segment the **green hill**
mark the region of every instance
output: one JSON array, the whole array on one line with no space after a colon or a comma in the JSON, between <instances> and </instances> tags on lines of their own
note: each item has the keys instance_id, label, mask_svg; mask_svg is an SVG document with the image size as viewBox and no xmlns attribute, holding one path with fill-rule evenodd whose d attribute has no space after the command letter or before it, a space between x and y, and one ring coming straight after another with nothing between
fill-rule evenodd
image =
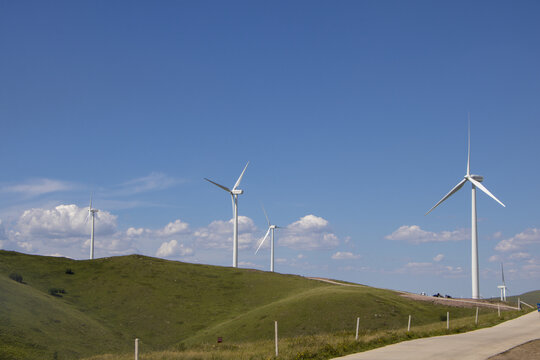
<instances>
[{"instance_id":1,"label":"green hill","mask_svg":"<svg viewBox=\"0 0 540 360\"><path fill-rule=\"evenodd\" d=\"M540 303L540 290L536 290L534 291L527 292L517 296L513 296L507 297L507 301L512 303L517 302L519 296L520 300L525 302L535 307L537 303Z\"/></svg>"},{"instance_id":2,"label":"green hill","mask_svg":"<svg viewBox=\"0 0 540 360\"><path fill-rule=\"evenodd\" d=\"M36 256L0 250L0 359L74 359L97 354L130 352L135 337L140 338L146 350L162 350L215 342L218 335L227 343L252 342L268 338L275 320L279 321L280 336L285 338L306 335L317 335L353 329L356 317L360 317L361 330L402 329L405 325L409 314L413 314L415 327L440 322L446 311L451 311L453 320L472 316L474 309L452 308L403 298L396 292L362 286L338 286L300 277L252 270L183 263L135 255L80 261L63 258ZM13 272L22 276L23 284L8 278Z\"/></svg>"}]
</instances>

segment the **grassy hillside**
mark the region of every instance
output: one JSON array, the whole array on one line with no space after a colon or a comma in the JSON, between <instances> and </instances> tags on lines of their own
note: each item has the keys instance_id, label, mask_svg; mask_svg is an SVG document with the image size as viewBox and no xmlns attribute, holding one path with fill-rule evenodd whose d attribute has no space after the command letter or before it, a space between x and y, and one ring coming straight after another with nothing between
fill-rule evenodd
<instances>
[{"instance_id":1,"label":"grassy hillside","mask_svg":"<svg viewBox=\"0 0 540 360\"><path fill-rule=\"evenodd\" d=\"M328 284L298 276L277 274L246 269L240 269L183 263L135 255L85 261L28 255L0 250L0 358L27 359L74 359L99 353L118 353L131 350L134 337L140 338L146 351L188 347L203 343L214 344L218 335L227 343L255 342L266 339L273 333L273 320L278 320L281 338L323 334L353 330L357 316L361 318L361 331L376 331L382 329L401 329L406 326L408 314L413 314L415 326L440 323L443 315L450 310L453 320L473 315L474 309L451 308L402 298L395 292L362 286L348 287ZM10 273L21 274L24 283L18 283L8 277ZM61 297L49 294L51 288L62 289ZM65 273L68 268L73 274Z\"/></svg>"},{"instance_id":2,"label":"grassy hillside","mask_svg":"<svg viewBox=\"0 0 540 360\"><path fill-rule=\"evenodd\" d=\"M526 292L526 293L516 296L507 297L508 302L514 303L517 302L518 297L523 301L535 307L537 303L540 303L540 290L536 290L534 291Z\"/></svg>"}]
</instances>

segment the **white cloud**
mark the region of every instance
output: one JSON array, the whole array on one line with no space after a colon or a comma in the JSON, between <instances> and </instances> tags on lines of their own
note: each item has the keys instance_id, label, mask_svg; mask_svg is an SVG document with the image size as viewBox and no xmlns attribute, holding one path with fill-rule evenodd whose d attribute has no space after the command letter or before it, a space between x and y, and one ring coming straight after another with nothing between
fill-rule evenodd
<instances>
[{"instance_id":1,"label":"white cloud","mask_svg":"<svg viewBox=\"0 0 540 360\"><path fill-rule=\"evenodd\" d=\"M159 248L156 253L156 256L161 257L165 257L169 256L174 253L178 245L178 243L176 240L172 240L168 242L163 242Z\"/></svg>"},{"instance_id":2,"label":"white cloud","mask_svg":"<svg viewBox=\"0 0 540 360\"><path fill-rule=\"evenodd\" d=\"M362 256L359 254L354 254L351 252L339 252L339 251L335 253L330 257L334 260L347 260L358 259Z\"/></svg>"},{"instance_id":3,"label":"white cloud","mask_svg":"<svg viewBox=\"0 0 540 360\"><path fill-rule=\"evenodd\" d=\"M17 241L17 246L18 246L22 249L28 252L31 252L33 249L33 245L29 242L23 241L19 241L18 243Z\"/></svg>"},{"instance_id":4,"label":"white cloud","mask_svg":"<svg viewBox=\"0 0 540 360\"><path fill-rule=\"evenodd\" d=\"M501 241L496 245L495 250L503 252L512 251L520 249L528 245L540 243L540 229L535 228L531 228L517 234L510 238Z\"/></svg>"},{"instance_id":5,"label":"white cloud","mask_svg":"<svg viewBox=\"0 0 540 360\"><path fill-rule=\"evenodd\" d=\"M471 237L465 229L460 229L452 231L431 232L423 230L418 225L407 226L409 225L403 225L391 234L386 236L384 239L400 241L404 241L415 244L431 242L462 241Z\"/></svg>"},{"instance_id":6,"label":"white cloud","mask_svg":"<svg viewBox=\"0 0 540 360\"><path fill-rule=\"evenodd\" d=\"M438 262L442 261L444 259L444 255L443 254L440 254L436 255L433 259L433 261Z\"/></svg>"},{"instance_id":7,"label":"white cloud","mask_svg":"<svg viewBox=\"0 0 540 360\"><path fill-rule=\"evenodd\" d=\"M163 229L157 231L158 236L169 236L181 233L187 233L189 230L189 226L187 223L183 222L179 219L178 219L173 222L168 223Z\"/></svg>"},{"instance_id":8,"label":"white cloud","mask_svg":"<svg viewBox=\"0 0 540 360\"><path fill-rule=\"evenodd\" d=\"M239 261L239 266L249 268L261 268L261 266L257 264L255 264L251 262L247 262Z\"/></svg>"},{"instance_id":9,"label":"white cloud","mask_svg":"<svg viewBox=\"0 0 540 360\"><path fill-rule=\"evenodd\" d=\"M12 185L3 187L2 190L4 192L14 193L18 193L22 194L26 196L36 196L48 193L61 191L65 191L73 189L74 185L67 182L49 179L37 179L29 181L23 184Z\"/></svg>"},{"instance_id":10,"label":"white cloud","mask_svg":"<svg viewBox=\"0 0 540 360\"><path fill-rule=\"evenodd\" d=\"M494 255L490 257L488 261L491 262L496 262L500 261L500 257L498 255Z\"/></svg>"},{"instance_id":11,"label":"white cloud","mask_svg":"<svg viewBox=\"0 0 540 360\"><path fill-rule=\"evenodd\" d=\"M307 250L322 249L328 249L335 248L339 243L339 239L331 230L328 221L321 217L313 215L306 215L297 221L287 226L285 230L279 239L279 245L286 246L295 249Z\"/></svg>"},{"instance_id":12,"label":"white cloud","mask_svg":"<svg viewBox=\"0 0 540 360\"><path fill-rule=\"evenodd\" d=\"M88 212L87 208L80 208L76 205L60 205L50 209L46 209L36 208L24 211L17 221L16 228L21 237L26 238L32 238L36 237L54 239L60 239L64 240L69 238L80 237L89 234L90 230L90 220L85 222ZM106 211L101 211L96 213L95 226L95 233L101 235L109 235L115 232L116 228L116 216Z\"/></svg>"},{"instance_id":13,"label":"white cloud","mask_svg":"<svg viewBox=\"0 0 540 360\"><path fill-rule=\"evenodd\" d=\"M143 234L147 234L151 233L151 230L143 228L137 228L131 227L126 230L126 235L129 237L139 237L145 235Z\"/></svg>"},{"instance_id":14,"label":"white cloud","mask_svg":"<svg viewBox=\"0 0 540 360\"><path fill-rule=\"evenodd\" d=\"M208 226L197 229L193 232L193 236L198 244L206 248L221 249L228 249L232 247L233 235L233 219L226 221L218 220L211 222ZM238 239L238 243L239 249L245 249L250 247L256 240L258 230L253 221L253 220L245 216L238 216L238 230L239 234Z\"/></svg>"}]
</instances>

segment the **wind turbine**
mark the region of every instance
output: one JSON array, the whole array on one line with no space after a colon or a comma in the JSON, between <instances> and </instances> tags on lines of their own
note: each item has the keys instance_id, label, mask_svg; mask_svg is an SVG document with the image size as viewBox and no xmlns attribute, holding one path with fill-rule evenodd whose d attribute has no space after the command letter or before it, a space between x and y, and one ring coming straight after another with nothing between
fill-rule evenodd
<instances>
[{"instance_id":1,"label":"wind turbine","mask_svg":"<svg viewBox=\"0 0 540 360\"><path fill-rule=\"evenodd\" d=\"M230 189L211 180L204 178L204 179L213 184L217 186L231 194L232 199L233 215L234 219L233 242L233 267L238 268L238 195L243 194L243 190L239 189L238 188L249 163L248 161L241 174L232 189Z\"/></svg>"},{"instance_id":2,"label":"wind turbine","mask_svg":"<svg viewBox=\"0 0 540 360\"><path fill-rule=\"evenodd\" d=\"M470 174L470 114L469 116L468 139L468 149L467 170L463 180L460 181L456 186L428 211L425 215L427 215L440 204L460 189L468 180L472 186L472 215L471 220L472 224L471 229L471 253L472 270L471 274L472 278L472 299L479 299L479 277L478 254L477 212L476 209L476 188L478 188L497 202L504 207L506 206L499 200L486 188L481 184L483 176Z\"/></svg>"},{"instance_id":3,"label":"wind turbine","mask_svg":"<svg viewBox=\"0 0 540 360\"><path fill-rule=\"evenodd\" d=\"M260 242L258 247L255 253L256 255L259 250L270 233L271 233L271 272L274 272L274 230L281 227L274 225L271 224L264 207L262 207L264 213L267 220L268 225L268 229L265 235Z\"/></svg>"},{"instance_id":4,"label":"wind turbine","mask_svg":"<svg viewBox=\"0 0 540 360\"><path fill-rule=\"evenodd\" d=\"M505 284L504 275L503 263L501 262L502 285L498 286L499 290L500 288L500 293L501 301L506 301L506 292L507 288Z\"/></svg>"},{"instance_id":5,"label":"wind turbine","mask_svg":"<svg viewBox=\"0 0 540 360\"><path fill-rule=\"evenodd\" d=\"M92 219L91 226L91 234L90 253L90 259L94 259L94 235L95 217L95 213L99 212L98 208L97 210L92 208L92 203L93 193L90 199L90 202L88 210L88 214L85 223L91 215Z\"/></svg>"}]
</instances>

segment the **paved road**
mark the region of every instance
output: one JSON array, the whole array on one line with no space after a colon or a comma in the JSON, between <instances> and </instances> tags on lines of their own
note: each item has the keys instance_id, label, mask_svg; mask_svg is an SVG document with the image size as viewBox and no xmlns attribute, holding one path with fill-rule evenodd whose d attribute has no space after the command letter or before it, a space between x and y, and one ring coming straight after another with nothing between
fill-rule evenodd
<instances>
[{"instance_id":1,"label":"paved road","mask_svg":"<svg viewBox=\"0 0 540 360\"><path fill-rule=\"evenodd\" d=\"M535 311L493 327L473 331L467 333L411 340L373 350L338 358L342 360L413 360L433 359L442 360L446 359L473 360L483 360L526 342L540 338L540 314Z\"/></svg>"}]
</instances>

